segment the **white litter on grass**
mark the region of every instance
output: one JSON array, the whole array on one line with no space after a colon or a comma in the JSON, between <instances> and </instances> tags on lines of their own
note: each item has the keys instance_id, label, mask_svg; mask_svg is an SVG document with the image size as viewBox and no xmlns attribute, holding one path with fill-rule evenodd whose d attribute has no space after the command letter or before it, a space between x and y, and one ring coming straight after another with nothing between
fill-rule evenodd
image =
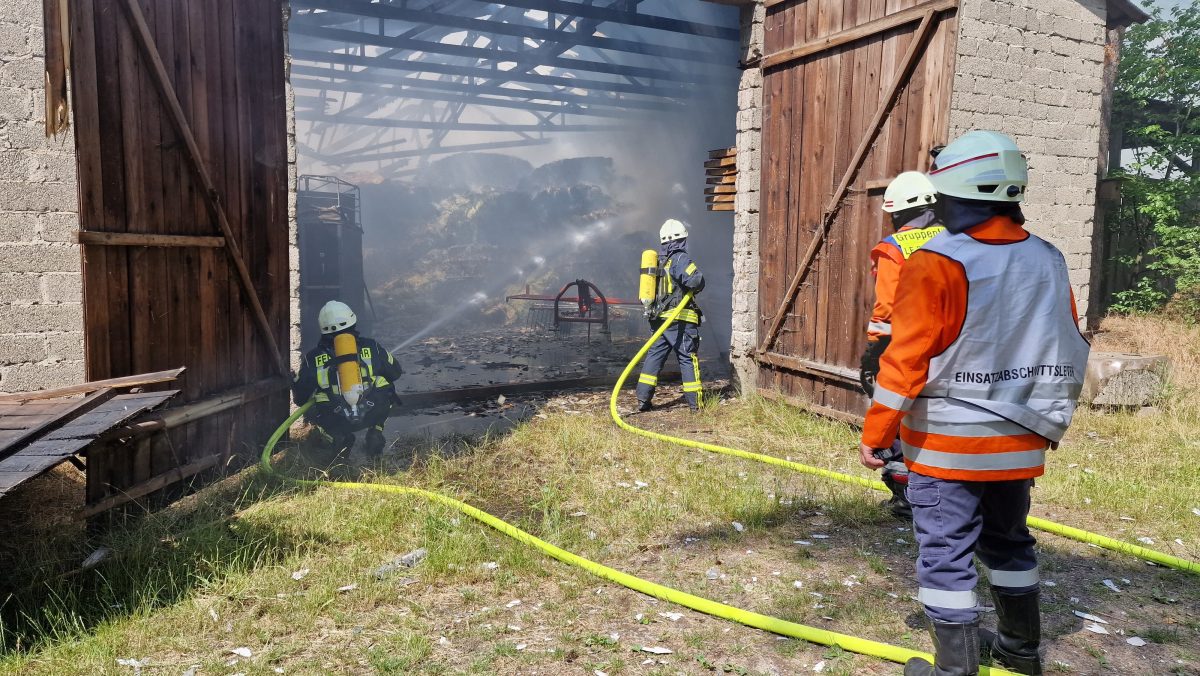
<instances>
[{"instance_id":1,"label":"white litter on grass","mask_svg":"<svg viewBox=\"0 0 1200 676\"><path fill-rule=\"evenodd\" d=\"M894 541L898 544L902 545L907 544L907 540L906 540L902 538L898 538Z\"/></svg>"},{"instance_id":2,"label":"white litter on grass","mask_svg":"<svg viewBox=\"0 0 1200 676\"><path fill-rule=\"evenodd\" d=\"M899 599L898 595L894 593L888 592L887 595L891 598L895 599Z\"/></svg>"},{"instance_id":3,"label":"white litter on grass","mask_svg":"<svg viewBox=\"0 0 1200 676\"><path fill-rule=\"evenodd\" d=\"M1051 580L1045 580L1041 583L1045 586L1049 587L1053 587L1057 586L1056 582L1055 582Z\"/></svg>"},{"instance_id":4,"label":"white litter on grass","mask_svg":"<svg viewBox=\"0 0 1200 676\"><path fill-rule=\"evenodd\" d=\"M657 614L673 622L679 621L683 617L682 613L670 612L661 612Z\"/></svg>"},{"instance_id":5,"label":"white litter on grass","mask_svg":"<svg viewBox=\"0 0 1200 676\"><path fill-rule=\"evenodd\" d=\"M626 488L630 488L633 486L632 485L626 482L619 482L616 485L619 487Z\"/></svg>"},{"instance_id":6,"label":"white litter on grass","mask_svg":"<svg viewBox=\"0 0 1200 676\"><path fill-rule=\"evenodd\" d=\"M823 598L823 594L819 592L809 592L810 594L811 595L817 598Z\"/></svg>"},{"instance_id":7,"label":"white litter on grass","mask_svg":"<svg viewBox=\"0 0 1200 676\"><path fill-rule=\"evenodd\" d=\"M450 645L450 642L448 638L444 636L440 636L437 643L441 646L446 647Z\"/></svg>"},{"instance_id":8,"label":"white litter on grass","mask_svg":"<svg viewBox=\"0 0 1200 676\"><path fill-rule=\"evenodd\" d=\"M148 663L148 658L140 660L129 658L130 659L122 658L118 658L116 661L119 666L132 667L134 675L140 675L142 671L142 667Z\"/></svg>"},{"instance_id":9,"label":"white litter on grass","mask_svg":"<svg viewBox=\"0 0 1200 676\"><path fill-rule=\"evenodd\" d=\"M742 532L745 530L745 526L739 522L735 521L731 523L736 532Z\"/></svg>"},{"instance_id":10,"label":"white litter on grass","mask_svg":"<svg viewBox=\"0 0 1200 676\"><path fill-rule=\"evenodd\" d=\"M820 661L813 666L813 671L819 673L824 671L826 665L826 661Z\"/></svg>"},{"instance_id":11,"label":"white litter on grass","mask_svg":"<svg viewBox=\"0 0 1200 676\"><path fill-rule=\"evenodd\" d=\"M1136 520L1132 517L1121 515L1123 516L1119 516L1119 520L1126 521L1134 521Z\"/></svg>"},{"instance_id":12,"label":"white litter on grass","mask_svg":"<svg viewBox=\"0 0 1200 676\"><path fill-rule=\"evenodd\" d=\"M1098 634L1105 635L1109 634L1108 630L1096 623L1092 623L1085 626L1085 630Z\"/></svg>"},{"instance_id":13,"label":"white litter on grass","mask_svg":"<svg viewBox=\"0 0 1200 676\"><path fill-rule=\"evenodd\" d=\"M1146 641L1140 637L1134 636L1126 639L1126 643L1132 646L1137 647L1142 647L1148 644Z\"/></svg>"},{"instance_id":14,"label":"white litter on grass","mask_svg":"<svg viewBox=\"0 0 1200 676\"><path fill-rule=\"evenodd\" d=\"M523 651L527 648L527 644L516 644L515 646L515 650L519 651Z\"/></svg>"},{"instance_id":15,"label":"white litter on grass","mask_svg":"<svg viewBox=\"0 0 1200 676\"><path fill-rule=\"evenodd\" d=\"M505 607L508 608L512 608L521 605L522 601L518 599L514 599L507 603Z\"/></svg>"},{"instance_id":16,"label":"white litter on grass","mask_svg":"<svg viewBox=\"0 0 1200 676\"><path fill-rule=\"evenodd\" d=\"M792 586L797 589L802 589L803 587L803 582L799 580L795 580L794 582L793 580Z\"/></svg>"},{"instance_id":17,"label":"white litter on grass","mask_svg":"<svg viewBox=\"0 0 1200 676\"><path fill-rule=\"evenodd\" d=\"M521 626L517 625L513 625L511 624L506 626L506 629L511 632L516 632L522 630Z\"/></svg>"},{"instance_id":18,"label":"white litter on grass","mask_svg":"<svg viewBox=\"0 0 1200 676\"><path fill-rule=\"evenodd\" d=\"M310 571L308 568L303 568L295 571L291 574L291 578L296 581L299 581L306 577Z\"/></svg>"},{"instance_id":19,"label":"white litter on grass","mask_svg":"<svg viewBox=\"0 0 1200 676\"><path fill-rule=\"evenodd\" d=\"M639 489L644 488L649 486L649 484L645 482L639 480L635 480L635 487Z\"/></svg>"},{"instance_id":20,"label":"white litter on grass","mask_svg":"<svg viewBox=\"0 0 1200 676\"><path fill-rule=\"evenodd\" d=\"M1200 517L1200 508L1192 508L1192 513L1196 516Z\"/></svg>"},{"instance_id":21,"label":"white litter on grass","mask_svg":"<svg viewBox=\"0 0 1200 676\"><path fill-rule=\"evenodd\" d=\"M351 584L345 585L341 587L337 588L337 592L344 593L352 591L358 588L357 582Z\"/></svg>"},{"instance_id":22,"label":"white litter on grass","mask_svg":"<svg viewBox=\"0 0 1200 676\"><path fill-rule=\"evenodd\" d=\"M721 575L720 571L716 568L709 568L705 574L707 579L712 580L720 579Z\"/></svg>"},{"instance_id":23,"label":"white litter on grass","mask_svg":"<svg viewBox=\"0 0 1200 676\"><path fill-rule=\"evenodd\" d=\"M641 646L640 650L651 654L662 655L673 654L674 651L668 648L657 646Z\"/></svg>"},{"instance_id":24,"label":"white litter on grass","mask_svg":"<svg viewBox=\"0 0 1200 676\"><path fill-rule=\"evenodd\" d=\"M1132 584L1131 580L1127 578L1121 578L1121 582L1127 585L1128 585Z\"/></svg>"},{"instance_id":25,"label":"white litter on grass","mask_svg":"<svg viewBox=\"0 0 1200 676\"><path fill-rule=\"evenodd\" d=\"M642 622L645 616L643 613L639 613L635 615L635 621L640 622Z\"/></svg>"},{"instance_id":26,"label":"white litter on grass","mask_svg":"<svg viewBox=\"0 0 1200 676\"><path fill-rule=\"evenodd\" d=\"M1087 613L1080 611L1076 610L1072 612L1076 616L1082 619L1103 624L1108 624L1108 621L1098 616Z\"/></svg>"},{"instance_id":27,"label":"white litter on grass","mask_svg":"<svg viewBox=\"0 0 1200 676\"><path fill-rule=\"evenodd\" d=\"M574 517L583 517L587 515L587 511L580 510L569 514L569 516Z\"/></svg>"},{"instance_id":28,"label":"white litter on grass","mask_svg":"<svg viewBox=\"0 0 1200 676\"><path fill-rule=\"evenodd\" d=\"M810 536L814 539L822 540L831 538L830 537L830 536L826 534L813 534Z\"/></svg>"},{"instance_id":29,"label":"white litter on grass","mask_svg":"<svg viewBox=\"0 0 1200 676\"><path fill-rule=\"evenodd\" d=\"M811 541L803 540L797 540L793 543L802 546L811 546L812 542Z\"/></svg>"},{"instance_id":30,"label":"white litter on grass","mask_svg":"<svg viewBox=\"0 0 1200 676\"><path fill-rule=\"evenodd\" d=\"M607 673L600 670L594 670L593 673L594 676L608 676L608 674Z\"/></svg>"},{"instance_id":31,"label":"white litter on grass","mask_svg":"<svg viewBox=\"0 0 1200 676\"><path fill-rule=\"evenodd\" d=\"M217 612L211 606L208 610L209 615L213 622L219 622L219 616Z\"/></svg>"},{"instance_id":32,"label":"white litter on grass","mask_svg":"<svg viewBox=\"0 0 1200 676\"><path fill-rule=\"evenodd\" d=\"M1137 538L1138 542L1148 545L1154 545L1154 540L1148 537L1142 536Z\"/></svg>"},{"instance_id":33,"label":"white litter on grass","mask_svg":"<svg viewBox=\"0 0 1200 676\"><path fill-rule=\"evenodd\" d=\"M1110 579L1103 579L1102 582L1104 586L1117 593L1120 593L1122 590Z\"/></svg>"},{"instance_id":34,"label":"white litter on grass","mask_svg":"<svg viewBox=\"0 0 1200 676\"><path fill-rule=\"evenodd\" d=\"M231 650L230 653L238 656L244 658L248 658L252 657L252 651L247 647L239 647Z\"/></svg>"},{"instance_id":35,"label":"white litter on grass","mask_svg":"<svg viewBox=\"0 0 1200 676\"><path fill-rule=\"evenodd\" d=\"M497 570L499 565L498 562L485 562L480 566L487 570Z\"/></svg>"},{"instance_id":36,"label":"white litter on grass","mask_svg":"<svg viewBox=\"0 0 1200 676\"><path fill-rule=\"evenodd\" d=\"M197 673L201 665L191 665L183 672L181 676L196 676Z\"/></svg>"}]
</instances>

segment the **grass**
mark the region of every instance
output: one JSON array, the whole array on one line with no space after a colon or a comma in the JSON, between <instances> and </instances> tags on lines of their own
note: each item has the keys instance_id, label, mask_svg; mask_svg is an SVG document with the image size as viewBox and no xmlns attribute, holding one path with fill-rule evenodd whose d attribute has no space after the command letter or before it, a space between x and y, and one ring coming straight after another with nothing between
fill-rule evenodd
<instances>
[{"instance_id":1,"label":"grass","mask_svg":"<svg viewBox=\"0 0 1200 676\"><path fill-rule=\"evenodd\" d=\"M61 674L130 673L117 659L145 659L147 673L180 673L196 664L201 673L465 673L757 673L809 671L823 660L825 674L892 674L896 669L875 660L773 636L689 612L592 578L505 538L454 511L415 498L292 486L249 471L166 509L100 534L67 531L24 545L6 569L0 673ZM770 467L653 442L615 430L598 395L582 415L577 404L546 407L546 416L501 437L431 447L400 444L414 453L366 470L345 467L335 473L453 494L572 552L685 591L775 616L901 645L928 649L910 575L915 546L908 528L879 510L880 494ZM1181 556L1200 559L1200 477L1194 428L1200 420L1200 338L1193 329L1119 319L1099 344L1153 351L1148 337L1158 336L1177 362L1171 396L1152 416L1084 411L1037 486L1035 513L1134 542L1142 536ZM1057 585L1044 590L1050 659L1068 673L1100 667L1126 673L1133 665L1162 664L1162 670L1200 668L1200 592L1195 578L1043 534L1040 540L1045 577ZM697 417L669 411L639 418L639 424L866 476L856 460L854 430L754 398L711 407ZM1082 631L1076 608L1110 618L1112 628L1145 638L1149 646L1133 649L1118 635L1103 637ZM423 546L429 554L418 566L377 577L379 566ZM77 563L98 545L112 548L115 557L91 572L74 573ZM284 471L313 474L302 452L291 452ZM647 654L641 647L667 646L670 655ZM1111 578L1124 590L1119 595L1100 584ZM230 652L245 647L249 659Z\"/></svg>"}]
</instances>

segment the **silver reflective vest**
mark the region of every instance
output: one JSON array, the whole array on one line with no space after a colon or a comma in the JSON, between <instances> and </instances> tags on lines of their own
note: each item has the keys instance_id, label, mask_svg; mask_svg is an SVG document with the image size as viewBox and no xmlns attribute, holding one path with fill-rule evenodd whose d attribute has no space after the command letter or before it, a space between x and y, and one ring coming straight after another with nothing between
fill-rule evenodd
<instances>
[{"instance_id":1,"label":"silver reflective vest","mask_svg":"<svg viewBox=\"0 0 1200 676\"><path fill-rule=\"evenodd\" d=\"M986 244L963 234L942 233L921 248L930 254L942 255L961 264L968 281L967 307L961 333L952 345L930 361L926 385L911 408L905 425L914 431L968 437L1009 436L1033 432L1053 442L1061 441L1076 409L1090 347L1080 333L1070 310L1071 287L1063 254L1047 242L1033 235L1022 241L1004 244ZM961 469L1017 469L1013 467L971 466ZM919 460L925 464L937 464L931 456Z\"/></svg>"}]
</instances>

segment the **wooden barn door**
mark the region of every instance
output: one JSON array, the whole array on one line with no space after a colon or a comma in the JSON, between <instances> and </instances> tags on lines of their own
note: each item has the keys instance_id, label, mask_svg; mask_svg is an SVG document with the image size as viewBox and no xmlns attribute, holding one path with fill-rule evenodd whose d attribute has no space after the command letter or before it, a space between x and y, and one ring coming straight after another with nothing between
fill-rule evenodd
<instances>
[{"instance_id":1,"label":"wooden barn door","mask_svg":"<svg viewBox=\"0 0 1200 676\"><path fill-rule=\"evenodd\" d=\"M930 147L945 142L957 29L955 0L768 0L765 30L763 147L760 251L759 390L766 395L783 398L842 419L855 419L865 411L866 399L858 385L858 366L873 298L873 282L869 273L869 251L885 234L881 206L882 189L899 171L928 168Z\"/></svg>"}]
</instances>

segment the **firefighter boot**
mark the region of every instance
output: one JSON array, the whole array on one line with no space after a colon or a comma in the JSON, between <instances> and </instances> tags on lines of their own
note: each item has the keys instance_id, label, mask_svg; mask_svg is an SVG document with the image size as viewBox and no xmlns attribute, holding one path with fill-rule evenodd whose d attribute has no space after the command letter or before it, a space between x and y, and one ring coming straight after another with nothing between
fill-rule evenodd
<instances>
[{"instance_id":1,"label":"firefighter boot","mask_svg":"<svg viewBox=\"0 0 1200 676\"><path fill-rule=\"evenodd\" d=\"M992 657L999 665L1018 673L1036 676L1043 674L1040 655L1038 651L1041 636L1039 598L1039 590L1012 595L994 587L992 591L997 617L997 633L982 632L984 641L990 649Z\"/></svg>"},{"instance_id":2,"label":"firefighter boot","mask_svg":"<svg viewBox=\"0 0 1200 676\"><path fill-rule=\"evenodd\" d=\"M980 655L978 621L967 623L949 623L932 621L931 634L935 650L935 665L919 658L912 658L904 665L904 676L975 676L979 671Z\"/></svg>"},{"instance_id":3,"label":"firefighter boot","mask_svg":"<svg viewBox=\"0 0 1200 676\"><path fill-rule=\"evenodd\" d=\"M385 445L385 439L381 429L379 426L368 429L365 435L364 446L364 452L371 457L377 457L383 452Z\"/></svg>"},{"instance_id":4,"label":"firefighter boot","mask_svg":"<svg viewBox=\"0 0 1200 676\"><path fill-rule=\"evenodd\" d=\"M650 412L653 408L653 403L649 400L639 400L639 404L637 410L639 412Z\"/></svg>"},{"instance_id":5,"label":"firefighter boot","mask_svg":"<svg viewBox=\"0 0 1200 676\"><path fill-rule=\"evenodd\" d=\"M884 503L895 517L904 520L911 521L913 517L912 508L906 497L907 473L900 474L884 471L882 479L892 493L892 497Z\"/></svg>"}]
</instances>

